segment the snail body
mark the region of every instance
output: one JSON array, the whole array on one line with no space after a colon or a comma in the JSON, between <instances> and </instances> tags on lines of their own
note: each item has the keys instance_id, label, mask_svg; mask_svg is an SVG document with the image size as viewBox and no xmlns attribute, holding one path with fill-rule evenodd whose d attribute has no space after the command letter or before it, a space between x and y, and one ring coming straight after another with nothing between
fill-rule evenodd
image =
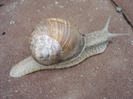
<instances>
[{"instance_id":1,"label":"snail body","mask_svg":"<svg viewBox=\"0 0 133 99\"><path fill-rule=\"evenodd\" d=\"M94 55L104 52L108 44L110 39L113 37L125 35L128 35L124 33L118 34L113 34L108 32L108 28L109 22L111 17L110 17L107 22L105 26L102 30L96 31L88 34L84 34L84 35L78 32L74 25L68 21L62 19L56 18L49 18L42 21L35 27L29 38L29 48L31 52L31 56L23 60L17 64L11 69L10 74L11 77L21 77L25 75L39 70L46 69L57 69L70 67L80 63L81 62L87 58Z\"/></svg>"}]
</instances>

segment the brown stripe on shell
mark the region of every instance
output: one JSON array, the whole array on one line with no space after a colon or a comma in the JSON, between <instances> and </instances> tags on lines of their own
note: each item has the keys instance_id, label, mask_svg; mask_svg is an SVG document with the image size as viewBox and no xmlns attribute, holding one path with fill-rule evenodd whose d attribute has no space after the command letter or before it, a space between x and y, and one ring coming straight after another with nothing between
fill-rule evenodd
<instances>
[{"instance_id":1,"label":"brown stripe on shell","mask_svg":"<svg viewBox=\"0 0 133 99\"><path fill-rule=\"evenodd\" d=\"M60 52L62 52L59 57L60 61L68 60L77 56L80 54L83 48L84 44L84 42L82 34L79 33L73 24L68 21L62 19L56 18L50 18L46 19L40 22L40 24L35 27L33 32L32 33L30 39L29 37L29 42L33 41L33 37L35 40L36 36L41 35L43 36L46 35L53 39L54 40L55 40L60 44L62 51ZM29 43L30 45L32 44L30 43Z\"/></svg>"}]
</instances>

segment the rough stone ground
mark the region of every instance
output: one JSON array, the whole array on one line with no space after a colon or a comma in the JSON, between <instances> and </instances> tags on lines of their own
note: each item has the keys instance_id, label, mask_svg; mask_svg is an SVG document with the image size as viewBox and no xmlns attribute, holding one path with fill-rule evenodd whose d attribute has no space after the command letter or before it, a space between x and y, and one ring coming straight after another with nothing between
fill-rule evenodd
<instances>
[{"instance_id":1,"label":"rough stone ground","mask_svg":"<svg viewBox=\"0 0 133 99\"><path fill-rule=\"evenodd\" d=\"M117 13L115 9L110 0L9 0L0 0L0 4L5 4L0 7L0 99L132 99L133 97L133 32L131 28L121 14ZM33 27L38 23L44 18L53 17L57 17L65 19L71 21L77 28L81 33L88 33L93 31L98 30L103 28L109 16L113 16L112 17L109 27L109 31L113 33L130 33L130 36L121 37L113 38L113 43L110 44L105 52L102 54L91 57L87 59L81 63L71 68L64 69L58 70L45 70L33 73L28 75L21 78L11 78L9 75L11 68L20 61L29 56L30 54L28 47L27 41ZM133 22L133 11L127 9L131 9L133 2L132 0L114 0L118 2L119 6L123 8L127 16L131 16L130 17L131 22ZM124 5L125 3L125 7L120 5Z\"/></svg>"},{"instance_id":2,"label":"rough stone ground","mask_svg":"<svg viewBox=\"0 0 133 99\"><path fill-rule=\"evenodd\" d=\"M131 23L132 28L133 30L133 11L132 10L133 6L131 5L133 5L133 1L131 0L114 0L117 5L121 7L119 8L122 8L122 10L128 19L129 23Z\"/></svg>"}]
</instances>

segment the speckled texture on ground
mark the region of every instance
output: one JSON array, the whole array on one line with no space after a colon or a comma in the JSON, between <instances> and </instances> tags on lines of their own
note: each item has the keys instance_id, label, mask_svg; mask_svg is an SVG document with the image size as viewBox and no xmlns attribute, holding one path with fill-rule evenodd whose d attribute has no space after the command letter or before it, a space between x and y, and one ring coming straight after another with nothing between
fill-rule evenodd
<instances>
[{"instance_id":1,"label":"speckled texture on ground","mask_svg":"<svg viewBox=\"0 0 133 99\"><path fill-rule=\"evenodd\" d=\"M0 7L0 55L1 53L0 62L0 99L129 99L133 98L133 43L133 33L131 28L120 14L115 11L115 9L109 0L41 0L12 0L12 2L7 0L2 0L0 3L4 3L4 6ZM17 63L30 55L28 48L28 38L34 26L38 23L44 18L53 17L57 17L65 19L71 21L78 29L82 33L86 33L103 28L109 16L113 16L112 17L109 27L109 31L113 33L115 32L120 33L130 33L130 37L121 37L113 38L113 43L110 44L107 49L103 54L97 55L87 59L81 63L71 68L64 69L58 70L45 70L33 73L28 75L21 78L11 78L9 75L11 68ZM7 34L2 35L3 31Z\"/></svg>"},{"instance_id":2,"label":"speckled texture on ground","mask_svg":"<svg viewBox=\"0 0 133 99\"><path fill-rule=\"evenodd\" d=\"M132 12L133 8L133 0L114 0L116 3L122 10L128 19L131 23L133 26L133 10Z\"/></svg>"}]
</instances>

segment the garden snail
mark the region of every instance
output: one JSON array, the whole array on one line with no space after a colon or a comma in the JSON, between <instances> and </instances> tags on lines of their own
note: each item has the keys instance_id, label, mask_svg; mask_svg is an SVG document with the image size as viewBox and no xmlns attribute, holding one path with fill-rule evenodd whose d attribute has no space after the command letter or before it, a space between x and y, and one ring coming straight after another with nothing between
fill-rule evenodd
<instances>
[{"instance_id":1,"label":"garden snail","mask_svg":"<svg viewBox=\"0 0 133 99\"><path fill-rule=\"evenodd\" d=\"M25 75L39 70L46 69L57 69L69 67L73 66L81 62L87 58L96 54L103 53L106 48L111 38L113 37L125 35L129 35L125 33L117 34L108 32L108 26L111 18L110 16L105 26L102 30L96 31L88 34L84 34L84 35L78 32L78 31L73 24L68 21L62 19L56 18L49 18L42 21L36 26L32 32L30 37L29 38L29 48L31 52L32 55L25 59L20 62L13 67L10 72L10 76L13 77L21 77Z\"/></svg>"}]
</instances>

